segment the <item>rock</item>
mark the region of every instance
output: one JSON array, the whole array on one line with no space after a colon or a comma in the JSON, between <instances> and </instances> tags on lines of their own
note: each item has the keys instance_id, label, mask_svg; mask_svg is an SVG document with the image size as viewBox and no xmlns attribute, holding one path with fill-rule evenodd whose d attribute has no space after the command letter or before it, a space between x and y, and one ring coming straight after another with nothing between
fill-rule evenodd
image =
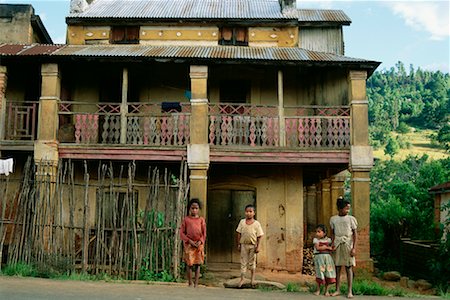
<instances>
[{"instance_id":1,"label":"rock","mask_svg":"<svg viewBox=\"0 0 450 300\"><path fill-rule=\"evenodd\" d=\"M400 278L400 286L401 286L405 288L407 288L408 287L408 283L409 279L408 277L404 277L404 276Z\"/></svg>"},{"instance_id":2,"label":"rock","mask_svg":"<svg viewBox=\"0 0 450 300\"><path fill-rule=\"evenodd\" d=\"M415 286L419 291L423 291L428 290L432 288L432 284L427 281L423 279L420 279L415 282Z\"/></svg>"},{"instance_id":3,"label":"rock","mask_svg":"<svg viewBox=\"0 0 450 300\"><path fill-rule=\"evenodd\" d=\"M265 288L269 288L277 290L281 290L286 288L283 284L276 282L257 280L255 282L256 288L261 288L261 287ZM240 280L240 278L235 278L227 281L223 284L225 288L238 288L238 284ZM252 288L250 280L246 279L245 278L242 288Z\"/></svg>"},{"instance_id":4,"label":"rock","mask_svg":"<svg viewBox=\"0 0 450 300\"><path fill-rule=\"evenodd\" d=\"M415 288L415 281L413 280L408 280L407 287L413 289L411 288Z\"/></svg>"},{"instance_id":5,"label":"rock","mask_svg":"<svg viewBox=\"0 0 450 300\"><path fill-rule=\"evenodd\" d=\"M399 272L395 271L391 271L389 272L385 272L383 275L383 279L389 281L396 281L400 280L401 276L401 274Z\"/></svg>"}]
</instances>

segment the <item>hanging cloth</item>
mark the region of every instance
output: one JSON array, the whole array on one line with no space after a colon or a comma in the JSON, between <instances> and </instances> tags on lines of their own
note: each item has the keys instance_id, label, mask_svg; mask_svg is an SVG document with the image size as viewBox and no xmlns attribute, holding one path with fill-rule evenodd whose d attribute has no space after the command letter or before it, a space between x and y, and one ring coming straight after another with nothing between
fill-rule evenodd
<instances>
[{"instance_id":1,"label":"hanging cloth","mask_svg":"<svg viewBox=\"0 0 450 300\"><path fill-rule=\"evenodd\" d=\"M3 159L5 160L0 159L0 174L4 174L7 176L11 173L13 172L13 162L14 164L13 158L8 158L10 159Z\"/></svg>"}]
</instances>

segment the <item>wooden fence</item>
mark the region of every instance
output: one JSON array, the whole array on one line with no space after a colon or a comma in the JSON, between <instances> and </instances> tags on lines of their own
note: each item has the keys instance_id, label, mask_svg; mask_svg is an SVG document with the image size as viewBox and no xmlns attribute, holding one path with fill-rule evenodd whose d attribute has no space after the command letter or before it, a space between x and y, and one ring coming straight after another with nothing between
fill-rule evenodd
<instances>
[{"instance_id":1,"label":"wooden fence","mask_svg":"<svg viewBox=\"0 0 450 300\"><path fill-rule=\"evenodd\" d=\"M186 164L182 162L178 174L173 174L166 169L148 167L146 182L142 182L142 175L136 180L136 164L132 162L118 167L112 163L98 163L98 170L92 174L87 162L59 161L58 168L46 162L35 163L29 158L24 167L21 180L14 182L7 177L0 178L0 260L5 264L24 263L43 266L53 264L66 265L69 272L84 271L93 274L107 274L128 279L140 279L145 274L155 274L166 272L176 277L178 276L181 254L181 244L179 236L179 228L185 212L188 189Z\"/></svg>"}]
</instances>

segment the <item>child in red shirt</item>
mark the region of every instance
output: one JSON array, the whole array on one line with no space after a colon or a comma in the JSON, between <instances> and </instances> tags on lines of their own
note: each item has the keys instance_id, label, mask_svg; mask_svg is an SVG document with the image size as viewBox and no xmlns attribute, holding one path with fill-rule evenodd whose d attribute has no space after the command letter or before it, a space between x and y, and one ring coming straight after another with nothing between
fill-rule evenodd
<instances>
[{"instance_id":1,"label":"child in red shirt","mask_svg":"<svg viewBox=\"0 0 450 300\"><path fill-rule=\"evenodd\" d=\"M183 258L187 266L187 274L189 286L192 286L192 267L195 267L195 276L194 287L197 287L200 273L200 267L204 262L204 247L206 239L206 224L204 218L199 216L200 202L198 199L191 199L188 205L188 216L185 217L181 224L180 235L184 243L184 254Z\"/></svg>"}]
</instances>

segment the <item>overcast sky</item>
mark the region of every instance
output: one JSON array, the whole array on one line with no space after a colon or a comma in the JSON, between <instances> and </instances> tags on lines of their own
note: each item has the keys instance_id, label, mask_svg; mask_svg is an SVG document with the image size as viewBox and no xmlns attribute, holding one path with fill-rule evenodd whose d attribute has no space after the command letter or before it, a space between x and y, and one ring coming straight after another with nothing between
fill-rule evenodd
<instances>
[{"instance_id":1,"label":"overcast sky","mask_svg":"<svg viewBox=\"0 0 450 300\"><path fill-rule=\"evenodd\" d=\"M449 73L450 50L449 41L450 32L449 17L449 0L427 1L385 1L381 0L371 1L352 0L340 1L307 1L297 0L297 7L302 8L321 8L342 9L352 20L352 24L344 28L345 47L347 56L381 61L382 63L378 70L389 69L398 61L404 62L407 67L411 64L417 69L438 70ZM32 4L36 12L41 18L54 42L64 44L66 31L65 18L69 11L70 0L0 0L0 3L11 3Z\"/></svg>"}]
</instances>

